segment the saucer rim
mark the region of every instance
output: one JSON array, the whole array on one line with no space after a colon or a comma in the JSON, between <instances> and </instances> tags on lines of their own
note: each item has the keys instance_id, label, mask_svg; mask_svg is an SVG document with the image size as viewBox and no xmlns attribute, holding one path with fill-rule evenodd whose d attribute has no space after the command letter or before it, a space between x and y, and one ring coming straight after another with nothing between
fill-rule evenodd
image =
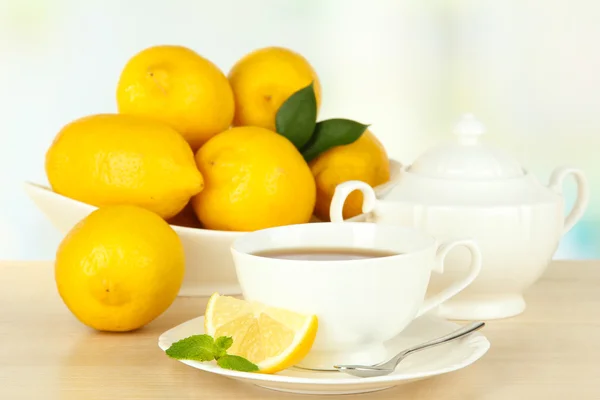
<instances>
[{"instance_id":1,"label":"saucer rim","mask_svg":"<svg viewBox=\"0 0 600 400\"><path fill-rule=\"evenodd\" d=\"M460 361L444 367L425 372L417 372L385 375L385 376L363 378L355 377L331 370L331 374L342 374L337 378L296 377L284 375L253 373L224 369L212 364L188 360L175 360L191 367L207 372L232 378L256 382L269 382L306 385L335 386L350 386L360 384L389 383L423 379L456 371L464 368L474 363L484 356L492 345L482 332L475 332L464 339L463 346L471 348L471 354ZM183 322L162 333L158 339L158 347L164 352L173 342L168 337L185 325L194 324L199 327L197 334L204 334L204 316L199 316ZM453 321L446 320L428 313L418 318L429 318L437 321L452 324L457 328L461 327ZM288 370L297 368L291 366ZM318 373L328 373L320 371ZM302 369L302 371L311 371Z\"/></svg>"}]
</instances>

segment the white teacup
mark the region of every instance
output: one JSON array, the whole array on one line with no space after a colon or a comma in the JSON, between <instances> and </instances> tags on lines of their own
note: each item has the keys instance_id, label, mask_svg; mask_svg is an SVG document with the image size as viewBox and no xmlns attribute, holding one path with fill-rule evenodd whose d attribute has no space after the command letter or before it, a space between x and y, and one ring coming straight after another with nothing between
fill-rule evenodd
<instances>
[{"instance_id":1,"label":"white teacup","mask_svg":"<svg viewBox=\"0 0 600 400\"><path fill-rule=\"evenodd\" d=\"M318 333L310 353L297 365L304 368L330 370L336 364L371 364L385 360L386 354L384 343L402 332L413 320L457 294L474 281L481 269L481 256L477 244L470 239L453 240L438 244L433 237L412 228L361 222L300 224L266 229L245 234L233 242L232 253L238 279L245 299L308 314L316 314L319 321ZM259 256L254 253L278 249L304 249L309 248L342 248L380 250L399 254L377 258L325 261L284 259ZM424 299L432 271L443 273L444 257L456 246L464 246L471 252L471 263L467 275L431 297Z\"/></svg>"}]
</instances>

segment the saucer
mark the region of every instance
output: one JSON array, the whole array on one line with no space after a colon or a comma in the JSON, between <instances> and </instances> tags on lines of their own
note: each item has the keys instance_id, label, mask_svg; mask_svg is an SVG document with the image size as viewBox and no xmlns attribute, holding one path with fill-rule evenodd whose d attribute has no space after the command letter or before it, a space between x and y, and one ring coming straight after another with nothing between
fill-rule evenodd
<instances>
[{"instance_id":1,"label":"saucer","mask_svg":"<svg viewBox=\"0 0 600 400\"><path fill-rule=\"evenodd\" d=\"M351 394L372 392L462 369L472 364L484 355L491 345L486 337L479 332L474 332L467 337L411 355L399 364L394 373L386 376L363 378L354 377L337 371L315 371L296 368L292 368L273 374L248 373L223 369L217 366L215 362L203 362L180 360L183 364L211 373L217 374L272 390L304 394ZM446 334L461 326L432 315L424 315L411 323L400 335L385 344L390 358L402 350L406 348ZM204 317L198 317L177 326L165 332L159 337L158 345L164 352L171 344L188 336L204 333Z\"/></svg>"}]
</instances>

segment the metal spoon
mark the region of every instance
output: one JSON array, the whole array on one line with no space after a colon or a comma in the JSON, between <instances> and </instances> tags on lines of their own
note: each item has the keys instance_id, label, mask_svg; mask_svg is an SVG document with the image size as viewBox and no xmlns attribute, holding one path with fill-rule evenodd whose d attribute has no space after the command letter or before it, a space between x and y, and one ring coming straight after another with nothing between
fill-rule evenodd
<instances>
[{"instance_id":1,"label":"metal spoon","mask_svg":"<svg viewBox=\"0 0 600 400\"><path fill-rule=\"evenodd\" d=\"M407 349L403 351L388 361L369 366L365 365L338 365L334 366L337 370L359 377L368 377L383 376L392 373L400 362L410 354L455 340L463 337L483 327L486 324L483 322L473 322L455 331L443 336L415 346Z\"/></svg>"}]
</instances>

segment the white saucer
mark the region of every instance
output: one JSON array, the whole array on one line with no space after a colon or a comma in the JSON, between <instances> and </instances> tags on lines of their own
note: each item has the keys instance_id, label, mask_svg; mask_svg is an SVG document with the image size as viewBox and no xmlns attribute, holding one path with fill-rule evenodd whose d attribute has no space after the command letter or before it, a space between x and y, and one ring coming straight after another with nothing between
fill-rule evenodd
<instances>
[{"instance_id":1,"label":"white saucer","mask_svg":"<svg viewBox=\"0 0 600 400\"><path fill-rule=\"evenodd\" d=\"M305 394L346 394L371 392L385 389L398 385L465 368L483 356L490 347L489 341L478 331L462 339L411 355L400 364L394 373L386 376L367 378L358 378L339 372L320 372L293 368L273 374L248 373L222 369L212 362L180 361L187 365L207 372L213 373L274 390ZM426 315L416 320L400 335L387 343L390 357L405 348L443 335L456 329L460 326L434 316ZM162 334L159 338L158 344L163 351L169 348L171 344L188 336L204 333L204 317L198 317L175 327Z\"/></svg>"}]
</instances>

